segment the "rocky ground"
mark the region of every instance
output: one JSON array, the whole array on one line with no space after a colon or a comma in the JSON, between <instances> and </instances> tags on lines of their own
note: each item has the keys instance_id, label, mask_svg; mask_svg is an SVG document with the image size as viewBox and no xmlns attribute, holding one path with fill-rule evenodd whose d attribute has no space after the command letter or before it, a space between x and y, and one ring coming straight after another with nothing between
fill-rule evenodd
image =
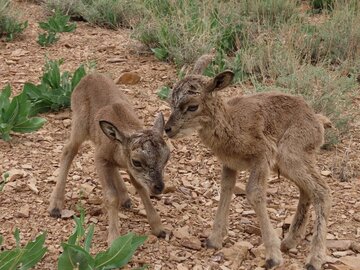
<instances>
[{"instance_id":1,"label":"rocky ground","mask_svg":"<svg viewBox=\"0 0 360 270\"><path fill-rule=\"evenodd\" d=\"M134 207L130 210L119 213L122 234L132 231L150 236L147 241L134 256L130 268L147 263L150 269L223 269L264 269L264 252L257 220L243 193L248 173L240 172L237 188L231 205L229 235L224 241L224 249L217 251L203 249L200 241L208 236L219 197L220 164L195 136L181 141L168 141L173 153L166 170L168 192L153 201L166 227L173 232L173 238L161 241L152 236L140 200L128 183ZM22 38L11 43L0 42L0 89L10 82L16 94L20 92L24 83L28 81L39 83L46 56L50 59L65 59L63 69L72 71L82 63L95 61L97 70L108 74L115 80L122 72L131 71L140 75L141 81L134 85L120 85L134 104L139 116L149 127L158 111L162 111L167 119L170 112L167 104L159 99L156 93L161 86L173 83L177 78L174 66L158 61L136 41L130 38L130 30L113 31L95 27L79 22L75 32L63 34L56 44L48 48L41 48L36 42L39 31L37 23L46 17L43 8L35 4L19 2L18 6L29 23L29 27ZM61 251L60 243L68 238L74 227L72 219L52 219L47 212L48 200L58 172L58 163L63 146L69 135L71 122L71 112L67 111L42 115L48 120L45 126L36 133L20 135L14 134L11 143L0 142L0 174L9 171L11 178L0 195L0 232L4 237L3 249L13 248L15 244L12 234L15 228L20 228L23 243L32 239L41 232L47 231L46 245L49 251L36 269L55 269L58 255ZM328 262L324 269L360 270L360 164L360 123L358 117L341 143L331 151L320 151L318 162L319 168L331 187L333 199L333 206L329 222L328 243ZM82 204L86 212L86 221L96 223L92 252L97 252L106 248L107 218L102 203L101 189L95 173L93 158L93 147L88 143L83 145L75 160L68 179L66 198L66 209L77 212L77 205ZM268 208L271 220L281 238L284 234L294 213L299 195L297 188L287 181L274 175L269 179L268 196ZM307 237L296 248L284 255L285 263L280 269L302 269L309 247L312 225L309 225ZM238 87L232 87L225 95L243 94L244 90ZM360 96L354 101L360 110ZM125 179L129 178L123 173Z\"/></svg>"}]
</instances>

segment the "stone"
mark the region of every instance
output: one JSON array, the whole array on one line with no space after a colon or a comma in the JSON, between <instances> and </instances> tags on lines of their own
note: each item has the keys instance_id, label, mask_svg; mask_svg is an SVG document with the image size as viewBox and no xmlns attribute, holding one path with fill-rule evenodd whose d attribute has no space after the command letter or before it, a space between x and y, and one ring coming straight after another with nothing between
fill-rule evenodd
<instances>
[{"instance_id":1,"label":"stone","mask_svg":"<svg viewBox=\"0 0 360 270\"><path fill-rule=\"evenodd\" d=\"M63 209L61 212L61 218L63 219L67 219L72 217L75 213L73 210Z\"/></svg>"},{"instance_id":2,"label":"stone","mask_svg":"<svg viewBox=\"0 0 360 270\"><path fill-rule=\"evenodd\" d=\"M38 187L37 189L36 182L37 182L35 178L30 178L27 184L27 185L30 189L30 190L36 194L40 193L39 192Z\"/></svg>"},{"instance_id":3,"label":"stone","mask_svg":"<svg viewBox=\"0 0 360 270\"><path fill-rule=\"evenodd\" d=\"M181 239L190 237L189 231L189 227L187 226L182 227L178 228L173 231L173 234L176 238Z\"/></svg>"},{"instance_id":4,"label":"stone","mask_svg":"<svg viewBox=\"0 0 360 270\"><path fill-rule=\"evenodd\" d=\"M30 208L29 204L24 204L26 205L22 206L16 214L16 217L24 218L28 218L30 214Z\"/></svg>"},{"instance_id":5,"label":"stone","mask_svg":"<svg viewBox=\"0 0 360 270\"><path fill-rule=\"evenodd\" d=\"M71 120L69 119L65 119L62 121L65 128L67 128L71 126Z\"/></svg>"},{"instance_id":6,"label":"stone","mask_svg":"<svg viewBox=\"0 0 360 270\"><path fill-rule=\"evenodd\" d=\"M342 257L340 260L342 263L350 267L354 270L360 270L360 256L345 256L347 257Z\"/></svg>"},{"instance_id":7,"label":"stone","mask_svg":"<svg viewBox=\"0 0 360 270\"><path fill-rule=\"evenodd\" d=\"M117 84L133 85L137 84L140 80L141 78L137 73L133 72L123 72L115 82Z\"/></svg>"},{"instance_id":8,"label":"stone","mask_svg":"<svg viewBox=\"0 0 360 270\"><path fill-rule=\"evenodd\" d=\"M327 248L336 250L340 251L349 250L352 243L352 241L351 240L327 240L326 242Z\"/></svg>"},{"instance_id":9,"label":"stone","mask_svg":"<svg viewBox=\"0 0 360 270\"><path fill-rule=\"evenodd\" d=\"M237 183L234 188L234 192L232 192L236 195L246 195L246 189L245 185L241 183Z\"/></svg>"},{"instance_id":10,"label":"stone","mask_svg":"<svg viewBox=\"0 0 360 270\"><path fill-rule=\"evenodd\" d=\"M201 242L198 238L192 237L189 238L187 237L181 240L181 245L187 248L195 250L200 250L201 248Z\"/></svg>"}]
</instances>

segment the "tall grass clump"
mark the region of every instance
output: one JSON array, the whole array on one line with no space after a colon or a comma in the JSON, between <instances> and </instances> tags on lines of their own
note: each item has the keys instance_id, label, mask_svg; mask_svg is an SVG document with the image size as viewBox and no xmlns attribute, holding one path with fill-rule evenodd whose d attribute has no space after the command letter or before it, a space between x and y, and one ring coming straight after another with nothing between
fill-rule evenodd
<instances>
[{"instance_id":1,"label":"tall grass clump","mask_svg":"<svg viewBox=\"0 0 360 270\"><path fill-rule=\"evenodd\" d=\"M142 9L139 1L121 0L45 0L46 7L50 10L56 10L77 20L84 20L94 25L98 25L106 28L115 29L121 27L130 27L138 21L140 20L142 13Z\"/></svg>"},{"instance_id":2,"label":"tall grass clump","mask_svg":"<svg viewBox=\"0 0 360 270\"><path fill-rule=\"evenodd\" d=\"M0 37L5 36L7 41L11 41L12 40L18 36L26 29L28 25L27 21L21 22L19 21L19 17L17 16L15 11L11 8L10 4L10 0L0 0Z\"/></svg>"}]
</instances>

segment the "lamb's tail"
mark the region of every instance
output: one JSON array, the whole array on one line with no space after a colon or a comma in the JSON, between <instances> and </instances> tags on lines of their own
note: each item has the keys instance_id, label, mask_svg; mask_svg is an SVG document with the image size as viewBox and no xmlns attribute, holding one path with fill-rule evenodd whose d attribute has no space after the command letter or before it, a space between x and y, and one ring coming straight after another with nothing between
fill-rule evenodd
<instances>
[{"instance_id":1,"label":"lamb's tail","mask_svg":"<svg viewBox=\"0 0 360 270\"><path fill-rule=\"evenodd\" d=\"M316 114L316 116L319 122L323 125L325 129L328 128L332 128L333 126L329 118L321 114Z\"/></svg>"}]
</instances>

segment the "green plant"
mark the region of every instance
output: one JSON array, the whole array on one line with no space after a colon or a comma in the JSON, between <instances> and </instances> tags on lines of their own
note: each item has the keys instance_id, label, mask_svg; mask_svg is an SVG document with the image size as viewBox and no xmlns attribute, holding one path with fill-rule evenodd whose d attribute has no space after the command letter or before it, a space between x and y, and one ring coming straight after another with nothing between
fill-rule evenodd
<instances>
[{"instance_id":1,"label":"green plant","mask_svg":"<svg viewBox=\"0 0 360 270\"><path fill-rule=\"evenodd\" d=\"M40 234L35 240L28 243L22 248L20 245L20 234L18 229L15 229L14 234L16 241L16 247L11 250L0 252L0 270L14 270L18 269L25 270L30 269L38 263L43 257L47 250L44 246L45 240L45 233ZM0 246L3 239L0 235Z\"/></svg>"},{"instance_id":2,"label":"green plant","mask_svg":"<svg viewBox=\"0 0 360 270\"><path fill-rule=\"evenodd\" d=\"M41 79L41 82L38 86L31 83L25 83L24 88L24 92L33 105L30 114L35 115L39 113L50 111L56 111L70 106L71 94L74 89L79 82L86 74L84 66L82 65L72 74L66 71L62 73L60 71L60 65L64 62L61 60L53 61L51 60L46 62L45 71Z\"/></svg>"},{"instance_id":3,"label":"green plant","mask_svg":"<svg viewBox=\"0 0 360 270\"><path fill-rule=\"evenodd\" d=\"M159 97L159 98L164 100L167 99L171 91L170 87L166 86L162 86L164 87L161 87L159 91L158 90L157 94Z\"/></svg>"},{"instance_id":4,"label":"green plant","mask_svg":"<svg viewBox=\"0 0 360 270\"><path fill-rule=\"evenodd\" d=\"M17 17L14 14L10 7L10 0L0 0L0 37L5 36L7 41L11 41L12 40L20 34L28 27L28 23L27 21L21 22L19 22Z\"/></svg>"},{"instance_id":5,"label":"green plant","mask_svg":"<svg viewBox=\"0 0 360 270\"><path fill-rule=\"evenodd\" d=\"M6 183L8 182L9 174L7 171L6 174L5 172L2 176L2 179L0 181L0 192L2 191ZM0 247L1 245L1 235L0 237Z\"/></svg>"},{"instance_id":6,"label":"green plant","mask_svg":"<svg viewBox=\"0 0 360 270\"><path fill-rule=\"evenodd\" d=\"M38 39L37 41L39 45L44 46L48 46L51 44L56 42L59 38L56 34L58 33L67 32L71 32L75 30L76 28L76 23L73 23L69 24L70 16L66 16L57 11L56 11L53 16L49 18L47 22L39 22L39 24L40 28L47 32L45 33L39 34Z\"/></svg>"},{"instance_id":7,"label":"green plant","mask_svg":"<svg viewBox=\"0 0 360 270\"><path fill-rule=\"evenodd\" d=\"M92 24L114 29L122 26L129 27L137 22L143 15L141 0L130 1L126 0L46 0L45 3L49 10L56 10L64 14L77 19L82 19Z\"/></svg>"},{"instance_id":8,"label":"green plant","mask_svg":"<svg viewBox=\"0 0 360 270\"><path fill-rule=\"evenodd\" d=\"M93 257L90 253L91 242L94 232L94 225L92 224L85 229L84 221L85 217L84 211L80 211L80 217L74 217L75 225L75 230L66 243L62 243L63 251L58 260L58 269L67 270L79 269L80 270L90 269L99 270L112 269L122 267L127 264L138 247L143 244L147 237L145 236L137 236L133 233L129 233L116 239L106 251L98 253Z\"/></svg>"},{"instance_id":9,"label":"green plant","mask_svg":"<svg viewBox=\"0 0 360 270\"><path fill-rule=\"evenodd\" d=\"M8 141L11 139L10 135L10 131L22 133L27 133L35 131L42 127L46 120L42 118L36 117L29 118L31 115L32 106L30 102L24 93L22 93L17 96L13 97L10 102L11 89L9 85L7 85L0 94L0 135L3 140Z\"/></svg>"}]
</instances>

